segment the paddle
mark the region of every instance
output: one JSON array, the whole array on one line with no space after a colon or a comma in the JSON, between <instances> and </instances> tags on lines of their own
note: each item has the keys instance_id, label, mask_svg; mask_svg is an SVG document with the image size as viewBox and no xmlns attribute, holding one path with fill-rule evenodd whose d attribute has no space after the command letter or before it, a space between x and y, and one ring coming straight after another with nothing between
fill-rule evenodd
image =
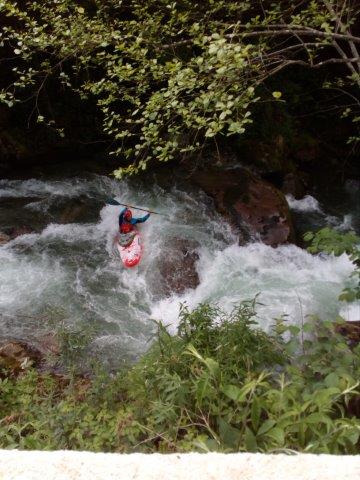
<instances>
[{"instance_id":1,"label":"paddle","mask_svg":"<svg viewBox=\"0 0 360 480\"><path fill-rule=\"evenodd\" d=\"M136 206L132 206L132 205L120 203L118 201L108 198L105 203L109 205L122 206L131 208L146 212L154 214L162 215L168 217L167 215L162 213L150 210L147 210Z\"/></svg>"}]
</instances>

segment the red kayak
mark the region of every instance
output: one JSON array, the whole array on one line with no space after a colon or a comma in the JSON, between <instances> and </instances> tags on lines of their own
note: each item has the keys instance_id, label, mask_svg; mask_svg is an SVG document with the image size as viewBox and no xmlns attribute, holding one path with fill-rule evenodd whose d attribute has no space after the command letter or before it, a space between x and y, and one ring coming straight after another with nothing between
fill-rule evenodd
<instances>
[{"instance_id":1,"label":"red kayak","mask_svg":"<svg viewBox=\"0 0 360 480\"><path fill-rule=\"evenodd\" d=\"M120 255L122 261L125 267L132 267L136 266L140 262L142 255L142 249L141 240L139 232L137 232L131 244L124 247L120 245L118 241L116 241L116 245Z\"/></svg>"}]
</instances>

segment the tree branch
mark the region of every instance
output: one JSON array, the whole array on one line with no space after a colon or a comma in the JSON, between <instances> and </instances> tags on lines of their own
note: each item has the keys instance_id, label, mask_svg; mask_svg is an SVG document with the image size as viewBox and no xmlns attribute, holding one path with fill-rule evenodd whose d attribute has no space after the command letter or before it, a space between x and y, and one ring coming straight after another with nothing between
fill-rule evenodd
<instances>
[{"instance_id":1,"label":"tree branch","mask_svg":"<svg viewBox=\"0 0 360 480\"><path fill-rule=\"evenodd\" d=\"M350 31L348 30L344 24L341 19L335 11L332 6L327 0L323 0L324 3L329 12L333 15L339 27L349 35L351 35ZM353 40L349 40L348 42L353 56L359 58L359 62L356 62L358 69L359 74L360 72L360 62L359 53L357 49Z\"/></svg>"},{"instance_id":2,"label":"tree branch","mask_svg":"<svg viewBox=\"0 0 360 480\"><path fill-rule=\"evenodd\" d=\"M326 32L307 27L299 26L294 27L286 25L266 25L264 29L252 31L251 32L247 31L241 32L234 34L233 33L224 35L225 38L232 39L238 37L246 38L257 37L264 35L270 36L297 35L323 38L349 41L360 44L360 37L353 36L352 34L342 34ZM174 47L184 46L193 43L192 39L179 40L179 41L167 44L161 46L161 49L176 48ZM239 27L245 27L245 25L239 25ZM258 26L255 28L262 28Z\"/></svg>"}]
</instances>

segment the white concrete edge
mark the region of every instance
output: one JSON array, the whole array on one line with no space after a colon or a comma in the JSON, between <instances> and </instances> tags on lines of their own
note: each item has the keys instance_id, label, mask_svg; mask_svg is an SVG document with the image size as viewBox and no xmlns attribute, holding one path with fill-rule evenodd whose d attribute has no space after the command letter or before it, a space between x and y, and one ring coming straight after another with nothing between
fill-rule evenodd
<instances>
[{"instance_id":1,"label":"white concrete edge","mask_svg":"<svg viewBox=\"0 0 360 480\"><path fill-rule=\"evenodd\" d=\"M236 454L219 454L215 453L203 454L194 453L184 454L120 454L62 451L45 452L34 451L0 450L0 480L130 480L255 480L355 480L360 479L360 456L341 456L304 454L288 455L283 454L273 455L242 453Z\"/></svg>"}]
</instances>

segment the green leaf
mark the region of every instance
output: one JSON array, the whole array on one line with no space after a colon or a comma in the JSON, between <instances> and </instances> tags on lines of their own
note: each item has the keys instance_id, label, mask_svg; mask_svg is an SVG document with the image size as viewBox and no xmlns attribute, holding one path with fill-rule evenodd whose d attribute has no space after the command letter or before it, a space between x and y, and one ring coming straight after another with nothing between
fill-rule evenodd
<instances>
[{"instance_id":1,"label":"green leaf","mask_svg":"<svg viewBox=\"0 0 360 480\"><path fill-rule=\"evenodd\" d=\"M207 138L214 137L216 135L216 131L215 133L212 128L208 128L205 133L205 137L209 137Z\"/></svg>"},{"instance_id":2,"label":"green leaf","mask_svg":"<svg viewBox=\"0 0 360 480\"><path fill-rule=\"evenodd\" d=\"M331 373L325 377L324 381L327 387L339 387L339 376L334 372Z\"/></svg>"},{"instance_id":3,"label":"green leaf","mask_svg":"<svg viewBox=\"0 0 360 480\"><path fill-rule=\"evenodd\" d=\"M219 363L214 360L210 358L206 358L205 361L205 363L208 368L210 372L213 376L217 376L219 374L220 370Z\"/></svg>"},{"instance_id":4,"label":"green leaf","mask_svg":"<svg viewBox=\"0 0 360 480\"><path fill-rule=\"evenodd\" d=\"M333 397L339 395L341 392L339 388L331 387L329 388L328 388L316 391L314 395L316 403L320 406L323 407L333 401Z\"/></svg>"},{"instance_id":5,"label":"green leaf","mask_svg":"<svg viewBox=\"0 0 360 480\"><path fill-rule=\"evenodd\" d=\"M219 417L218 422L220 438L225 444L228 447L232 449L237 449L238 445L240 441L241 433L240 431L229 424L223 418Z\"/></svg>"},{"instance_id":6,"label":"green leaf","mask_svg":"<svg viewBox=\"0 0 360 480\"><path fill-rule=\"evenodd\" d=\"M266 436L273 438L279 446L282 446L284 442L284 430L278 427L275 427L266 433Z\"/></svg>"},{"instance_id":7,"label":"green leaf","mask_svg":"<svg viewBox=\"0 0 360 480\"><path fill-rule=\"evenodd\" d=\"M304 234L303 237L305 241L311 241L314 237L314 233L312 232L308 232Z\"/></svg>"},{"instance_id":8,"label":"green leaf","mask_svg":"<svg viewBox=\"0 0 360 480\"><path fill-rule=\"evenodd\" d=\"M241 389L234 385L225 385L222 389L223 393L229 398L234 401L237 401L241 394Z\"/></svg>"},{"instance_id":9,"label":"green leaf","mask_svg":"<svg viewBox=\"0 0 360 480\"><path fill-rule=\"evenodd\" d=\"M304 419L307 424L320 424L322 423L331 424L331 419L327 416L323 414L317 412L311 414Z\"/></svg>"},{"instance_id":10,"label":"green leaf","mask_svg":"<svg viewBox=\"0 0 360 480\"><path fill-rule=\"evenodd\" d=\"M349 430L346 434L346 437L348 441L354 445L356 445L358 442L360 434L360 432L359 428L355 429L355 427L353 430Z\"/></svg>"},{"instance_id":11,"label":"green leaf","mask_svg":"<svg viewBox=\"0 0 360 480\"><path fill-rule=\"evenodd\" d=\"M283 94L279 91L274 91L273 93L272 91L272 96L276 99L280 99L282 95Z\"/></svg>"},{"instance_id":12,"label":"green leaf","mask_svg":"<svg viewBox=\"0 0 360 480\"><path fill-rule=\"evenodd\" d=\"M254 431L257 431L260 419L261 411L260 403L258 397L254 396L253 401L252 399L251 414L251 418L252 424Z\"/></svg>"},{"instance_id":13,"label":"green leaf","mask_svg":"<svg viewBox=\"0 0 360 480\"><path fill-rule=\"evenodd\" d=\"M300 333L300 329L299 327L294 325L290 325L288 328L288 329L293 336L294 334L294 336L299 334Z\"/></svg>"},{"instance_id":14,"label":"green leaf","mask_svg":"<svg viewBox=\"0 0 360 480\"><path fill-rule=\"evenodd\" d=\"M245 435L245 444L247 451L252 452L256 452L258 448L256 438L252 431L247 427L246 426Z\"/></svg>"},{"instance_id":15,"label":"green leaf","mask_svg":"<svg viewBox=\"0 0 360 480\"><path fill-rule=\"evenodd\" d=\"M205 376L201 377L197 383L196 390L196 397L199 404L201 404L207 393L210 385L210 378L208 374Z\"/></svg>"},{"instance_id":16,"label":"green leaf","mask_svg":"<svg viewBox=\"0 0 360 480\"><path fill-rule=\"evenodd\" d=\"M231 385L225 385L222 390L224 394L234 401L239 402L243 401L246 397L249 392L254 388L254 382L252 381L243 386L242 388L238 388L237 386Z\"/></svg>"},{"instance_id":17,"label":"green leaf","mask_svg":"<svg viewBox=\"0 0 360 480\"><path fill-rule=\"evenodd\" d=\"M277 422L271 419L268 419L261 425L257 433L258 436L262 435L268 432L276 423Z\"/></svg>"},{"instance_id":18,"label":"green leaf","mask_svg":"<svg viewBox=\"0 0 360 480\"><path fill-rule=\"evenodd\" d=\"M201 451L208 452L206 453L212 452L216 452L218 449L218 443L213 439L208 438L204 435L199 435L198 437L193 440L192 445Z\"/></svg>"}]
</instances>

